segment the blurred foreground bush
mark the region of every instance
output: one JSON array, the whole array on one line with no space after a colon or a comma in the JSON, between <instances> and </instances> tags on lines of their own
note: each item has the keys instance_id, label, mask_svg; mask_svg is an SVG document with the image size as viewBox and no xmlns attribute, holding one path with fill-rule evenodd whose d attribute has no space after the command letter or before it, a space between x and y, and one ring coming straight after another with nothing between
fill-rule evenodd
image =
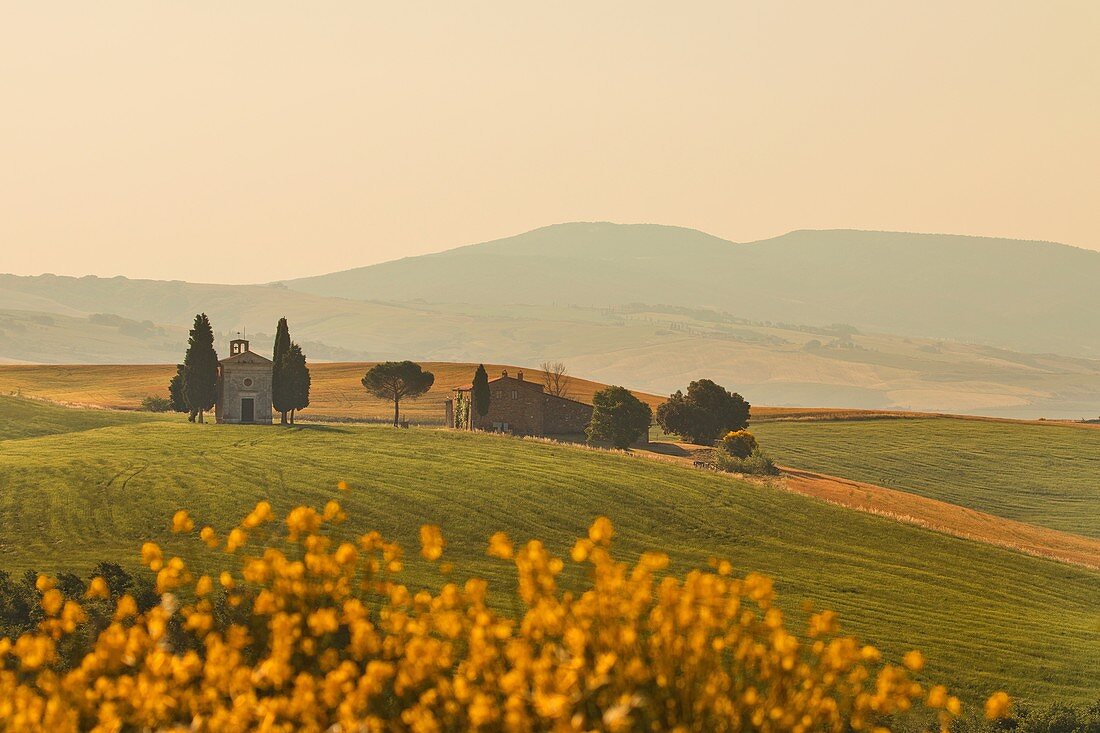
<instances>
[{"instance_id":1,"label":"blurred foreground bush","mask_svg":"<svg viewBox=\"0 0 1100 733\"><path fill-rule=\"evenodd\" d=\"M201 574L150 542L141 547L142 562L155 572L159 603L143 611L133 595L97 576L86 585L82 602L65 597L55 578L40 576L36 581L41 618L37 629L0 642L0 729L11 731L492 731L876 731L893 716L916 711L946 728L962 707L942 686L924 687L910 676L925 663L919 651L908 652L901 664L883 663L879 651L839 632L835 613L814 613L800 636L785 627L769 578L756 574L734 579L729 563L714 561L712 570L671 575L666 555L646 552L631 566L611 556L612 524L600 517L572 549L570 561L585 565L587 581L579 592L562 591L557 580L565 564L535 539L518 548L500 532L489 540L487 554L515 565L517 597L515 618L496 613L487 603L486 581L444 582L436 591L413 591L396 581L402 569L402 548L372 532L350 543L333 540L332 528L346 519L340 504L332 500L321 511L299 506L279 522L264 501L224 537L180 511L171 519L174 531L197 536L219 570ZM427 524L420 530L421 554L448 574L441 531ZM998 692L985 707L987 718L1001 718L1008 712L1008 697Z\"/></svg>"}]
</instances>

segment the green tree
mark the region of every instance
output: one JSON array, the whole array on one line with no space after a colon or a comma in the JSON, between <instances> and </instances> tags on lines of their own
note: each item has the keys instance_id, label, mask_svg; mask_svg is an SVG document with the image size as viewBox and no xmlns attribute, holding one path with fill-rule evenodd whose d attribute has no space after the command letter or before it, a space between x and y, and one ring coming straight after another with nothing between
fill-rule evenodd
<instances>
[{"instance_id":1,"label":"green tree","mask_svg":"<svg viewBox=\"0 0 1100 733\"><path fill-rule=\"evenodd\" d=\"M204 422L204 412L214 407L216 398L218 359L213 345L214 338L210 322L205 313L196 315L193 327L190 332L188 348L184 360L183 393L192 421Z\"/></svg>"},{"instance_id":2,"label":"green tree","mask_svg":"<svg viewBox=\"0 0 1100 733\"><path fill-rule=\"evenodd\" d=\"M586 432L588 443L608 443L618 448L627 448L648 431L652 420L652 411L648 404L641 401L625 388L620 386L611 386L595 393L593 397L593 415Z\"/></svg>"},{"instance_id":3,"label":"green tree","mask_svg":"<svg viewBox=\"0 0 1100 733\"><path fill-rule=\"evenodd\" d=\"M402 399L415 399L427 392L434 383L434 374L425 371L416 363L409 361L387 362L377 364L368 371L361 381L364 387L373 395L379 398L392 400L394 404L394 427L399 426L399 404Z\"/></svg>"},{"instance_id":4,"label":"green tree","mask_svg":"<svg viewBox=\"0 0 1100 733\"><path fill-rule=\"evenodd\" d=\"M488 413L490 404L490 392L488 376L483 364L479 364L472 381L471 394L474 409L479 416L483 417Z\"/></svg>"},{"instance_id":5,"label":"green tree","mask_svg":"<svg viewBox=\"0 0 1100 733\"><path fill-rule=\"evenodd\" d=\"M293 409L292 405L294 401L290 384L288 379L284 372L284 359L291 347L291 342L287 320L284 316L278 322L274 344L272 361L273 365L272 376L272 400L273 408L281 414L281 424L285 425L288 421L288 413Z\"/></svg>"},{"instance_id":6,"label":"green tree","mask_svg":"<svg viewBox=\"0 0 1100 733\"><path fill-rule=\"evenodd\" d=\"M294 424L295 411L308 407L311 379L305 356L300 346L293 342L283 356L280 364L285 393L286 405L290 412L290 424Z\"/></svg>"},{"instance_id":7,"label":"green tree","mask_svg":"<svg viewBox=\"0 0 1100 733\"><path fill-rule=\"evenodd\" d=\"M726 432L741 430L749 426L750 406L740 394L730 392L707 378L690 382L686 395L679 390L657 409L656 420L665 432L678 435L695 444L709 445Z\"/></svg>"},{"instance_id":8,"label":"green tree","mask_svg":"<svg viewBox=\"0 0 1100 733\"><path fill-rule=\"evenodd\" d=\"M177 364L177 371L170 381L169 388L169 398L171 402L171 409L176 412L181 412L185 413L189 411L185 397L183 385L184 375L184 364Z\"/></svg>"}]
</instances>

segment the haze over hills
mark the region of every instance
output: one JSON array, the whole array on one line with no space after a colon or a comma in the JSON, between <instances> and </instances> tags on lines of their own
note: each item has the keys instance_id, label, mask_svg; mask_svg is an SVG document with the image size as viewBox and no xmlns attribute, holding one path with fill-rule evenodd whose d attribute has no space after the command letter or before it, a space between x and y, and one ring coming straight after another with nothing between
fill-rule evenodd
<instances>
[{"instance_id":1,"label":"haze over hills","mask_svg":"<svg viewBox=\"0 0 1100 733\"><path fill-rule=\"evenodd\" d=\"M565 224L503 240L324 276L267 285L223 285L117 278L0 275L0 363L176 363L182 356L191 319L200 310L211 316L221 349L237 330L247 329L257 351L267 351L277 318L288 316L294 337L313 361L419 360L537 365L545 360L565 360L575 375L664 395L703 375L740 390L754 404L926 410L1024 417L1094 417L1100 413L1100 360L1084 358L1100 352L1100 296L1085 281L1100 281L1100 254L1052 244L944 236L845 232L797 232L764 242L738 245L689 229L645 225Z\"/></svg>"},{"instance_id":2,"label":"haze over hills","mask_svg":"<svg viewBox=\"0 0 1100 733\"><path fill-rule=\"evenodd\" d=\"M771 239L739 245L687 228L642 224L572 223L546 227L504 239L286 283L289 287L314 294L376 300L509 304L515 303L608 306L645 303L721 309L742 318L814 325L844 323L871 331L983 343L1024 351L1100 357L1100 253L1054 243L948 235L841 230L793 232Z\"/></svg>"}]
</instances>

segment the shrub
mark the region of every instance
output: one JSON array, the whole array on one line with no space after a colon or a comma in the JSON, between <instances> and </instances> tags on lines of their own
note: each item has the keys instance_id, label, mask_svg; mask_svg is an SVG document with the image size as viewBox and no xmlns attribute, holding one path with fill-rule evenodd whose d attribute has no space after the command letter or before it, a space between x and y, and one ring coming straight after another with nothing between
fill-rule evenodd
<instances>
[{"instance_id":1,"label":"shrub","mask_svg":"<svg viewBox=\"0 0 1100 733\"><path fill-rule=\"evenodd\" d=\"M149 395L142 399L141 408L146 411L161 413L173 410L173 404L171 399L155 395Z\"/></svg>"},{"instance_id":2,"label":"shrub","mask_svg":"<svg viewBox=\"0 0 1100 733\"><path fill-rule=\"evenodd\" d=\"M749 432L745 430L729 431L716 443L716 447L730 455L737 458L747 458L753 454L753 452L758 450L758 444L754 436Z\"/></svg>"},{"instance_id":3,"label":"shrub","mask_svg":"<svg viewBox=\"0 0 1100 733\"><path fill-rule=\"evenodd\" d=\"M669 573L667 555L647 551L632 567L613 558L611 521L599 517L569 553L571 561L586 568L584 586L567 593L557 583L565 564L536 539L517 549L503 532L490 538L487 554L514 566L517 618L501 615L487 604L488 583L476 578L415 591L399 583L403 549L374 532L339 543L333 529L347 518L336 500L319 510L298 506L277 525L269 503L262 501L224 539L180 510L172 519L172 530L196 537L210 549L200 572L148 542L141 548L142 561L154 572L161 603L143 612L128 593L114 599L103 578L91 579L84 602L64 599L51 577L39 576L34 583L42 621L35 632L0 641L0 729L27 731L123 730L542 731L561 730L868 731L913 707L936 716L944 731L962 707L941 685L927 689L910 676L925 664L919 651L908 652L901 664L883 663L879 651L840 633L835 612L811 614L806 630L787 630L770 579L757 573L735 579L728 561L681 576ZM438 527L420 527L420 554L430 563L442 563L446 543ZM59 659L59 648L74 641L87 644L79 665L66 669ZM108 607L110 622L100 633L86 634L88 607ZM998 692L986 707L991 717L1007 713L1007 698Z\"/></svg>"},{"instance_id":4,"label":"shrub","mask_svg":"<svg viewBox=\"0 0 1100 733\"><path fill-rule=\"evenodd\" d=\"M728 472L756 475L778 475L779 471L769 457L758 448L755 448L749 456L743 458L732 455L723 450L716 451L715 465L720 470Z\"/></svg>"}]
</instances>

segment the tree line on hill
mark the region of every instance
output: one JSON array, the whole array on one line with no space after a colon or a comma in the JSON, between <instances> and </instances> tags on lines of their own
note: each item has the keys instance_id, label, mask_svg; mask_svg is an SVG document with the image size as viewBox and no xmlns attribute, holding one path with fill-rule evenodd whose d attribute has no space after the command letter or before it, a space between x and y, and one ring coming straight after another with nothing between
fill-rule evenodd
<instances>
[{"instance_id":1,"label":"tree line on hill","mask_svg":"<svg viewBox=\"0 0 1100 733\"><path fill-rule=\"evenodd\" d=\"M772 467L760 451L755 439L747 430L751 406L739 393L729 391L707 378L690 382L686 392L676 390L656 411L656 422L666 434L678 435L694 444L716 446L729 469L757 472L749 461L758 459L768 473ZM211 324L205 313L196 314L185 356L169 386L171 408L188 414L189 421L204 423L204 413L216 405L218 361ZM584 432L588 442L626 449L647 434L654 421L654 410L623 386L611 385L594 393L592 417ZM286 317L279 319L273 348L272 407L281 414L280 424L294 424L295 413L308 406L311 381L305 355L300 346L291 339ZM413 361L381 362L368 369L360 383L373 396L393 402L393 426L401 426L400 407L402 400L415 399L427 393L434 384L434 375ZM471 386L471 407L481 418L489 413L491 397L488 375L483 364L478 365ZM543 362L544 391L565 398L569 382L567 370L562 362Z\"/></svg>"}]
</instances>

